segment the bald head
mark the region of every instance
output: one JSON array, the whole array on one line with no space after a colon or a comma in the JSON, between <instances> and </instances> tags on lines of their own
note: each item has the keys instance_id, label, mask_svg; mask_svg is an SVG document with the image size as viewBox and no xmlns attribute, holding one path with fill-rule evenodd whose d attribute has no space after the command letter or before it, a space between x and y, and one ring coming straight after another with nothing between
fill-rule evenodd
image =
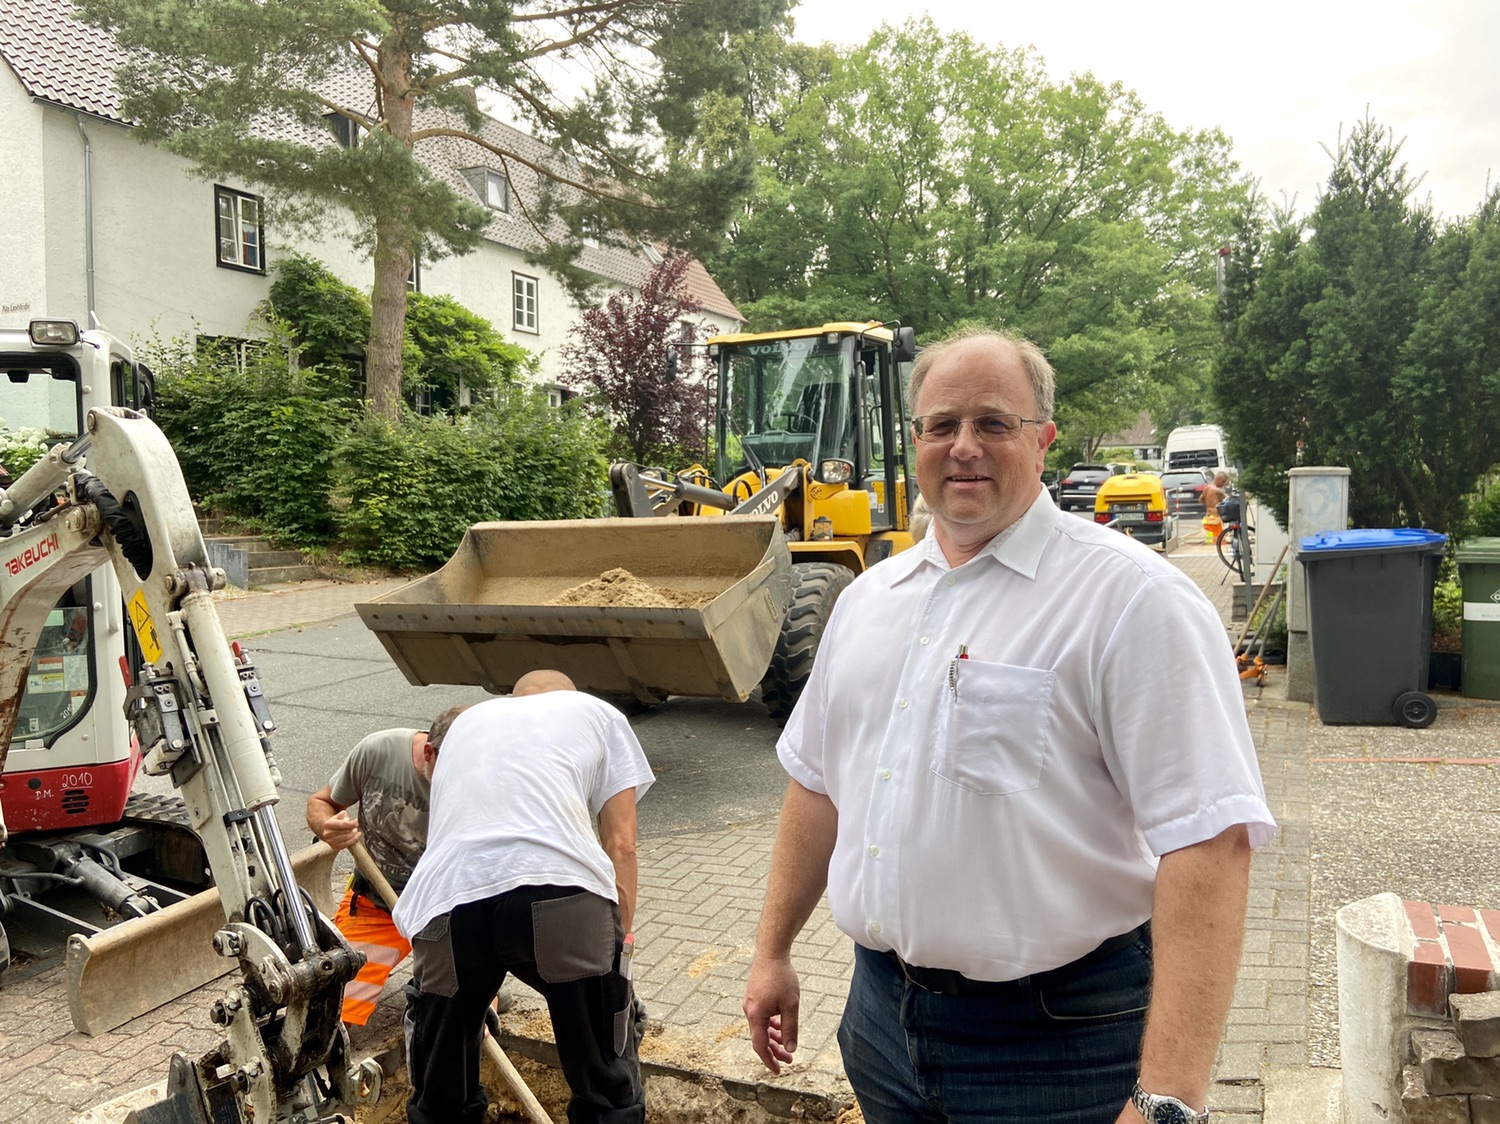
<instances>
[{"instance_id":1,"label":"bald head","mask_svg":"<svg viewBox=\"0 0 1500 1124\"><path fill-rule=\"evenodd\" d=\"M569 691L576 690L575 684L569 677L559 671L548 669L541 669L526 674L517 681L512 690L513 697L520 697L553 691L565 690Z\"/></svg>"}]
</instances>

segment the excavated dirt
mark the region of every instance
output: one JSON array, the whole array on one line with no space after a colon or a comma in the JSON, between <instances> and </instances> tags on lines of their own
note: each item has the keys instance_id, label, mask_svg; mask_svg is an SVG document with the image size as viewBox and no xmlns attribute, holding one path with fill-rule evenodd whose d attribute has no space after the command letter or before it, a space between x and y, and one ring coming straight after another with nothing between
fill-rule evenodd
<instances>
[{"instance_id":1,"label":"excavated dirt","mask_svg":"<svg viewBox=\"0 0 1500 1124\"><path fill-rule=\"evenodd\" d=\"M772 1115L759 1105L732 1097L719 1079L707 1075L691 1080L655 1073L646 1074L647 1124L787 1124L786 1118ZM554 1122L565 1122L569 1090L560 1070L512 1051L508 1055L525 1082ZM669 1042L660 1023L653 1020L648 1026L640 1050L643 1061L699 1074L706 1056L689 1044ZM379 1104L356 1111L356 1124L407 1124L405 1105L411 1091L404 1066L396 1075L385 1079ZM494 1068L486 1061L481 1068L481 1077L491 1099L485 1118L486 1124L531 1124L526 1114ZM550 1038L550 1023L544 1010L509 1018L506 1024L523 1035L540 1031ZM856 1105L840 1111L833 1124L863 1124L863 1117ZM794 1109L794 1116L805 1121L816 1115Z\"/></svg>"},{"instance_id":2,"label":"excavated dirt","mask_svg":"<svg viewBox=\"0 0 1500 1124\"><path fill-rule=\"evenodd\" d=\"M557 606L642 607L651 608L700 608L713 600L715 595L711 592L670 590L650 585L623 568L616 568L603 572L599 577L570 588L545 604Z\"/></svg>"}]
</instances>

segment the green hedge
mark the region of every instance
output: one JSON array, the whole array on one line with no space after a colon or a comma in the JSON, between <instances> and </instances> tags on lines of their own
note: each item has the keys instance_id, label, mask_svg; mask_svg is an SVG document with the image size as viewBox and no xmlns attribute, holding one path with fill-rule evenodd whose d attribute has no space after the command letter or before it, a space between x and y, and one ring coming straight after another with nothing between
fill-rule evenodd
<instances>
[{"instance_id":1,"label":"green hedge","mask_svg":"<svg viewBox=\"0 0 1500 1124\"><path fill-rule=\"evenodd\" d=\"M283 341L273 339L240 370L213 352L195 352L179 342L147 350L158 371L155 419L172 442L190 492L204 510L238 519L290 546L307 547L325 544L336 528L330 503L335 449L355 415L356 405L344 391L345 375L294 369Z\"/></svg>"},{"instance_id":2,"label":"green hedge","mask_svg":"<svg viewBox=\"0 0 1500 1124\"><path fill-rule=\"evenodd\" d=\"M509 390L457 421L412 417L397 426L369 417L352 427L337 450L338 478L335 492L341 560L347 564L371 564L399 568L426 568L446 561L470 524L483 521L579 518L601 514L607 466L601 453L605 435L598 425L569 408L549 408L543 394L525 390Z\"/></svg>"}]
</instances>

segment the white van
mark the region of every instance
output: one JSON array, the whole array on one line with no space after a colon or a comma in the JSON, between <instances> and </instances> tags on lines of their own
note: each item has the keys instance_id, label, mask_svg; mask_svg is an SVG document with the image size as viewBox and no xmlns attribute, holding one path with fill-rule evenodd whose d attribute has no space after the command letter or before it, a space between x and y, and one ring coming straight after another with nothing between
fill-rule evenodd
<instances>
[{"instance_id":1,"label":"white van","mask_svg":"<svg viewBox=\"0 0 1500 1124\"><path fill-rule=\"evenodd\" d=\"M1195 425L1178 427L1169 434L1163 447L1163 467L1165 471L1196 468L1204 468L1212 471L1229 470L1225 449L1222 429L1216 425Z\"/></svg>"}]
</instances>

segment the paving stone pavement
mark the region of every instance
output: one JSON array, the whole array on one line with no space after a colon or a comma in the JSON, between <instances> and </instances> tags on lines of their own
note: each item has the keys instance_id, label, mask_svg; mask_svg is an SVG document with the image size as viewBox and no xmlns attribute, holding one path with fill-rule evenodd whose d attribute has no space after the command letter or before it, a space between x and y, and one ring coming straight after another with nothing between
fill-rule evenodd
<instances>
[{"instance_id":1,"label":"paving stone pavement","mask_svg":"<svg viewBox=\"0 0 1500 1124\"><path fill-rule=\"evenodd\" d=\"M1500 750L1500 709L1441 694L1438 719L1428 731L1322 726L1306 704L1287 702L1280 670L1273 668L1265 684L1246 686L1246 705L1279 834L1254 855L1247 935L1231 1015L1218 1055L1211 1101L1216 1119L1244 1124L1262 1121L1267 1070L1338 1065L1332 913L1345 902L1388 888L1409 897L1495 906L1500 896L1475 823L1500 808L1493 758ZM642 844L636 983L655 1025L643 1053L650 1059L752 1083L770 1078L751 1054L739 1009L776 824L770 819L725 830L663 837ZM161 1078L174 1048L196 1055L212 1043L206 1009L224 985L211 985L98 1038L85 1038L70 1027L60 969L8 979L0 987L0 1065L6 1073L0 1124L64 1122L87 1107ZM799 1061L773 1083L848 1101L834 1036L850 971L850 944L820 905L795 949L805 997ZM353 604L401 583L387 581L377 587L311 583L225 601L220 607L227 633L238 637L350 613ZM1200 543L1187 545L1170 556L1218 606L1229 630L1232 587L1216 557ZM389 987L371 1026L354 1034L355 1051L374 1052L396 1041L399 1023L399 987ZM519 1040L534 1032L537 997L522 987L505 1029Z\"/></svg>"}]
</instances>

